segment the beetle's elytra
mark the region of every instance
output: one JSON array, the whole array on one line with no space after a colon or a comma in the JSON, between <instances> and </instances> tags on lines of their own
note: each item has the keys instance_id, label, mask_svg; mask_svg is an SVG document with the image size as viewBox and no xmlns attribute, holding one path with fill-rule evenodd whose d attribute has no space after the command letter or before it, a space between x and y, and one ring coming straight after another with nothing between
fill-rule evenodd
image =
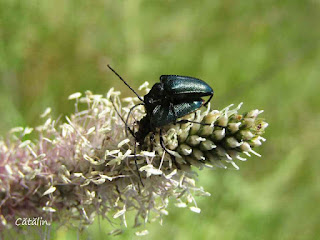
<instances>
[{"instance_id":1,"label":"beetle's elytra","mask_svg":"<svg viewBox=\"0 0 320 240\"><path fill-rule=\"evenodd\" d=\"M204 104L204 100L200 97L210 96L209 101L213 95L213 90L208 84L201 80L196 78L176 75L162 75L160 78L160 83L156 83L151 89L149 93L144 96L144 103L146 108L147 116L149 114L150 123L154 128L163 126L176 121L177 119L186 115L200 108Z\"/></svg>"}]
</instances>

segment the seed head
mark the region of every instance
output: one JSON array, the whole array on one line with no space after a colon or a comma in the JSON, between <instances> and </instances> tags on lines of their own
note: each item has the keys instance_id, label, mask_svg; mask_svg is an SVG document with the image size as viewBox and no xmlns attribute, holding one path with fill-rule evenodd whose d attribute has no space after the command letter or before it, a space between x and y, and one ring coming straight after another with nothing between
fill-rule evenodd
<instances>
[{"instance_id":1,"label":"seed head","mask_svg":"<svg viewBox=\"0 0 320 240\"><path fill-rule=\"evenodd\" d=\"M162 220L163 215L168 215L167 208L170 200L175 201L177 207L188 207L195 212L200 212L193 195L211 195L197 185L192 167L226 167L230 164L237 168L236 160L244 160L242 153L248 156L252 153L259 156L253 149L261 145L265 140L262 136L267 125L258 115L263 111L254 110L242 115L238 113L241 105L234 109L229 106L221 111L206 109L203 113L200 109L182 119L198 123L185 123L169 124L163 128L163 138L166 151L161 147L159 131L149 134L141 146L135 146L135 139L130 135L126 135L126 127L130 127L136 132L140 126L137 121L145 115L144 106L138 106L129 118L128 126L121 120L127 118L130 108L138 102L137 98L125 98L123 107L119 97L120 93L111 89L105 97L87 91L83 97L81 93L72 94L69 99L75 102L75 113L63 120L52 120L51 109L47 109L41 116L44 120L43 124L34 128L38 135L36 140L26 140L33 129L26 127L18 127L11 130L7 137L0 141L0 228L12 226L18 217L40 216L49 221L66 221L73 225L79 226L79 222L84 226L92 223L96 216L118 219L127 227L126 216L129 212L136 215L134 226L156 219ZM117 234L122 231L116 229L112 232ZM136 234L144 235L148 231L143 231ZM149 85L143 84L144 89Z\"/></svg>"}]
</instances>

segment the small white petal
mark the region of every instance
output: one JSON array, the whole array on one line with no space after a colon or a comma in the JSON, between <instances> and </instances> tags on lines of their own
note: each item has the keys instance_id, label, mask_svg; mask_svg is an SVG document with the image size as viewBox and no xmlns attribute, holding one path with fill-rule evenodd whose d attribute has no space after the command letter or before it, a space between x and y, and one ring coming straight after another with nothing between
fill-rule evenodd
<instances>
[{"instance_id":1,"label":"small white petal","mask_svg":"<svg viewBox=\"0 0 320 240\"><path fill-rule=\"evenodd\" d=\"M125 153L126 154L122 154L124 155L120 158L123 159L124 159L128 157L132 152L132 150L128 149Z\"/></svg>"},{"instance_id":2,"label":"small white petal","mask_svg":"<svg viewBox=\"0 0 320 240\"><path fill-rule=\"evenodd\" d=\"M236 158L242 161L246 161L248 159L238 156Z\"/></svg>"},{"instance_id":3,"label":"small white petal","mask_svg":"<svg viewBox=\"0 0 320 240\"><path fill-rule=\"evenodd\" d=\"M154 151L152 152L145 151L141 151L141 154L144 156L151 157L155 157L155 152Z\"/></svg>"},{"instance_id":4,"label":"small white petal","mask_svg":"<svg viewBox=\"0 0 320 240\"><path fill-rule=\"evenodd\" d=\"M76 177L83 177L83 173L74 173L72 174Z\"/></svg>"},{"instance_id":5,"label":"small white petal","mask_svg":"<svg viewBox=\"0 0 320 240\"><path fill-rule=\"evenodd\" d=\"M196 207L190 207L190 210L196 213L200 213L201 211L201 209Z\"/></svg>"},{"instance_id":6,"label":"small white petal","mask_svg":"<svg viewBox=\"0 0 320 240\"><path fill-rule=\"evenodd\" d=\"M46 142L52 143L52 140L51 140L47 138L43 137L43 140L48 141Z\"/></svg>"},{"instance_id":7,"label":"small white petal","mask_svg":"<svg viewBox=\"0 0 320 240\"><path fill-rule=\"evenodd\" d=\"M28 150L30 151L32 155L36 158L38 157L36 153L34 151L30 146L31 145L27 145Z\"/></svg>"},{"instance_id":8,"label":"small white petal","mask_svg":"<svg viewBox=\"0 0 320 240\"><path fill-rule=\"evenodd\" d=\"M103 127L99 129L98 132L101 133L107 132L111 130L111 128L109 127Z\"/></svg>"},{"instance_id":9,"label":"small white petal","mask_svg":"<svg viewBox=\"0 0 320 240\"><path fill-rule=\"evenodd\" d=\"M182 158L182 157L178 152L167 149L167 152L172 155L178 158Z\"/></svg>"},{"instance_id":10,"label":"small white petal","mask_svg":"<svg viewBox=\"0 0 320 240\"><path fill-rule=\"evenodd\" d=\"M19 148L23 148L30 144L32 142L29 140L27 140L23 142L19 145Z\"/></svg>"},{"instance_id":11,"label":"small white petal","mask_svg":"<svg viewBox=\"0 0 320 240\"><path fill-rule=\"evenodd\" d=\"M14 127L16 128L12 128L10 131L10 133L21 132L25 129L22 127Z\"/></svg>"},{"instance_id":12,"label":"small white petal","mask_svg":"<svg viewBox=\"0 0 320 240\"><path fill-rule=\"evenodd\" d=\"M174 169L171 173L165 176L167 178L165 179L170 179L177 173L177 169Z\"/></svg>"},{"instance_id":13,"label":"small white petal","mask_svg":"<svg viewBox=\"0 0 320 240\"><path fill-rule=\"evenodd\" d=\"M13 172L10 166L9 165L5 165L5 168L8 174L11 175L13 174Z\"/></svg>"},{"instance_id":14,"label":"small white petal","mask_svg":"<svg viewBox=\"0 0 320 240\"><path fill-rule=\"evenodd\" d=\"M141 90L148 87L149 86L149 82L144 82L143 84L139 86L138 90L140 91Z\"/></svg>"},{"instance_id":15,"label":"small white petal","mask_svg":"<svg viewBox=\"0 0 320 240\"><path fill-rule=\"evenodd\" d=\"M152 175L161 175L163 172L160 170L154 167L153 165L149 164L147 165L142 167L138 170L140 171L143 172L141 171L146 171L147 175L147 177L151 176Z\"/></svg>"},{"instance_id":16,"label":"small white petal","mask_svg":"<svg viewBox=\"0 0 320 240\"><path fill-rule=\"evenodd\" d=\"M113 218L117 218L123 215L123 213L124 215L126 211L125 207L124 209L120 210L115 214L114 214Z\"/></svg>"},{"instance_id":17,"label":"small white petal","mask_svg":"<svg viewBox=\"0 0 320 240\"><path fill-rule=\"evenodd\" d=\"M251 151L249 152L251 152L255 155L259 157L261 157L261 155L253 150L251 148Z\"/></svg>"},{"instance_id":18,"label":"small white petal","mask_svg":"<svg viewBox=\"0 0 320 240\"><path fill-rule=\"evenodd\" d=\"M7 222L3 215L0 215L0 221L4 227L5 226L7 225Z\"/></svg>"},{"instance_id":19,"label":"small white petal","mask_svg":"<svg viewBox=\"0 0 320 240\"><path fill-rule=\"evenodd\" d=\"M239 170L240 169L238 165L233 161L230 161L230 162L236 170Z\"/></svg>"},{"instance_id":20,"label":"small white petal","mask_svg":"<svg viewBox=\"0 0 320 240\"><path fill-rule=\"evenodd\" d=\"M117 146L119 148L120 148L124 145L130 142L130 140L129 139L125 139L121 141Z\"/></svg>"},{"instance_id":21,"label":"small white petal","mask_svg":"<svg viewBox=\"0 0 320 240\"><path fill-rule=\"evenodd\" d=\"M89 135L95 131L95 127L91 127L90 130L89 128L86 134Z\"/></svg>"},{"instance_id":22,"label":"small white petal","mask_svg":"<svg viewBox=\"0 0 320 240\"><path fill-rule=\"evenodd\" d=\"M33 128L26 127L24 130L23 134L26 135L30 134L33 130Z\"/></svg>"},{"instance_id":23,"label":"small white petal","mask_svg":"<svg viewBox=\"0 0 320 240\"><path fill-rule=\"evenodd\" d=\"M128 98L123 98L122 101L124 102L128 102L129 103L133 102L133 98L131 97L126 97Z\"/></svg>"},{"instance_id":24,"label":"small white petal","mask_svg":"<svg viewBox=\"0 0 320 240\"><path fill-rule=\"evenodd\" d=\"M225 153L225 157L226 156L228 160L232 160L231 156L229 154Z\"/></svg>"},{"instance_id":25,"label":"small white petal","mask_svg":"<svg viewBox=\"0 0 320 240\"><path fill-rule=\"evenodd\" d=\"M95 180L93 178L92 182L97 185L101 185L101 184L105 183L105 179L103 178L102 178Z\"/></svg>"},{"instance_id":26,"label":"small white petal","mask_svg":"<svg viewBox=\"0 0 320 240\"><path fill-rule=\"evenodd\" d=\"M92 98L96 101L98 102L102 99L103 95L97 94L93 95L90 97Z\"/></svg>"},{"instance_id":27,"label":"small white petal","mask_svg":"<svg viewBox=\"0 0 320 240\"><path fill-rule=\"evenodd\" d=\"M183 202L179 202L181 203L176 203L175 206L180 208L184 208L187 207L187 204Z\"/></svg>"},{"instance_id":28,"label":"small white petal","mask_svg":"<svg viewBox=\"0 0 320 240\"><path fill-rule=\"evenodd\" d=\"M116 229L111 231L107 234L109 235L113 235L114 236L119 235L123 233L123 230L120 229Z\"/></svg>"},{"instance_id":29,"label":"small white petal","mask_svg":"<svg viewBox=\"0 0 320 240\"><path fill-rule=\"evenodd\" d=\"M48 212L56 212L56 210L54 208L50 207L43 207L42 210Z\"/></svg>"},{"instance_id":30,"label":"small white petal","mask_svg":"<svg viewBox=\"0 0 320 240\"><path fill-rule=\"evenodd\" d=\"M167 210L163 209L159 212L162 212L160 213L167 216L169 214Z\"/></svg>"},{"instance_id":31,"label":"small white petal","mask_svg":"<svg viewBox=\"0 0 320 240\"><path fill-rule=\"evenodd\" d=\"M235 110L240 110L241 106L242 108L243 103L242 101L236 108Z\"/></svg>"},{"instance_id":32,"label":"small white petal","mask_svg":"<svg viewBox=\"0 0 320 240\"><path fill-rule=\"evenodd\" d=\"M263 137L259 136L258 139L264 142L267 140Z\"/></svg>"},{"instance_id":33,"label":"small white petal","mask_svg":"<svg viewBox=\"0 0 320 240\"><path fill-rule=\"evenodd\" d=\"M96 160L92 158L86 154L83 155L83 156L85 160L89 161L91 164L96 165L100 165L104 163L105 161L105 159L98 159Z\"/></svg>"},{"instance_id":34,"label":"small white petal","mask_svg":"<svg viewBox=\"0 0 320 240\"><path fill-rule=\"evenodd\" d=\"M51 113L51 108L50 107L46 108L46 110L39 116L42 118L46 117L47 115Z\"/></svg>"},{"instance_id":35,"label":"small white petal","mask_svg":"<svg viewBox=\"0 0 320 240\"><path fill-rule=\"evenodd\" d=\"M250 157L251 157L250 153L249 153L246 151L243 152L243 153Z\"/></svg>"},{"instance_id":36,"label":"small white petal","mask_svg":"<svg viewBox=\"0 0 320 240\"><path fill-rule=\"evenodd\" d=\"M56 189L57 188L53 186L52 185L49 189L44 192L42 196L43 196L53 193Z\"/></svg>"},{"instance_id":37,"label":"small white petal","mask_svg":"<svg viewBox=\"0 0 320 240\"><path fill-rule=\"evenodd\" d=\"M51 124L52 120L51 118L48 118L45 123L44 126L47 127Z\"/></svg>"},{"instance_id":38,"label":"small white petal","mask_svg":"<svg viewBox=\"0 0 320 240\"><path fill-rule=\"evenodd\" d=\"M76 99L80 98L82 94L79 92L77 92L72 94L67 98L70 100Z\"/></svg>"},{"instance_id":39,"label":"small white petal","mask_svg":"<svg viewBox=\"0 0 320 240\"><path fill-rule=\"evenodd\" d=\"M109 156L117 154L121 151L119 150L110 150L112 151L106 150L105 155L105 156Z\"/></svg>"},{"instance_id":40,"label":"small white petal","mask_svg":"<svg viewBox=\"0 0 320 240\"><path fill-rule=\"evenodd\" d=\"M102 175L101 173L100 177L108 180L111 181L113 180L113 178L106 175Z\"/></svg>"},{"instance_id":41,"label":"small white petal","mask_svg":"<svg viewBox=\"0 0 320 240\"><path fill-rule=\"evenodd\" d=\"M135 232L135 235L138 236L144 236L150 233L149 232L148 230L141 230L143 231L139 231Z\"/></svg>"}]
</instances>

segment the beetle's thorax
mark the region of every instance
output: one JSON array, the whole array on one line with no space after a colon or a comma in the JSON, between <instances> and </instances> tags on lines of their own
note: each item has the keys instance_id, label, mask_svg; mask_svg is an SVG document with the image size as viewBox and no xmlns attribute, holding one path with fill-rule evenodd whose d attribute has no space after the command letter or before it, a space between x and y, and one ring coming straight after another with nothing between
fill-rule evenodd
<instances>
[{"instance_id":1,"label":"beetle's thorax","mask_svg":"<svg viewBox=\"0 0 320 240\"><path fill-rule=\"evenodd\" d=\"M164 92L164 88L163 83L156 83L151 89L148 94L147 93L144 97L144 101L146 108L147 112L155 107L155 106L160 104L166 97Z\"/></svg>"}]
</instances>

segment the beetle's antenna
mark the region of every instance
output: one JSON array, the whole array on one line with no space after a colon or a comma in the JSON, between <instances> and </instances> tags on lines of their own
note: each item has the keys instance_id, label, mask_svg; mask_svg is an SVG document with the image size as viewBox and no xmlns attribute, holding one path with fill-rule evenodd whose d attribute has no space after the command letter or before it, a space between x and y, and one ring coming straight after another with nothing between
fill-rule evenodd
<instances>
[{"instance_id":1,"label":"beetle's antenna","mask_svg":"<svg viewBox=\"0 0 320 240\"><path fill-rule=\"evenodd\" d=\"M126 127L126 134L128 129L129 131L134 138L136 139L136 136L134 135L134 131L128 127L128 126L119 112L116 107L113 101L113 99L114 98L110 97L111 102L117 114L125 125Z\"/></svg>"},{"instance_id":2,"label":"beetle's antenna","mask_svg":"<svg viewBox=\"0 0 320 240\"><path fill-rule=\"evenodd\" d=\"M130 110L127 117L126 122L125 123L127 127L128 125L129 118L133 109L137 107L137 106L144 105L144 103L140 103L135 105L130 109ZM126 135L127 133L127 128L126 130Z\"/></svg>"},{"instance_id":3,"label":"beetle's antenna","mask_svg":"<svg viewBox=\"0 0 320 240\"><path fill-rule=\"evenodd\" d=\"M110 70L115 74L117 75L119 79L123 81L127 87L129 87L132 92L136 94L135 95L139 98L140 101L144 102L142 98L138 95L134 89L132 88L131 87L116 71L108 64L109 65L107 65Z\"/></svg>"}]
</instances>

